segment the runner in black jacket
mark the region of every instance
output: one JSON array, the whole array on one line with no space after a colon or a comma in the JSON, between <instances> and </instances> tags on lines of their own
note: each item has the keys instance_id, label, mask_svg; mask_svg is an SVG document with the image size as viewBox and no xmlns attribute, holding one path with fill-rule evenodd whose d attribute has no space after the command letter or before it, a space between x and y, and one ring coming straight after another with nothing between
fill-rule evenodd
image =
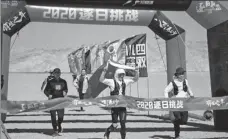
<instances>
[{"instance_id":1,"label":"runner in black jacket","mask_svg":"<svg viewBox=\"0 0 228 139\"><path fill-rule=\"evenodd\" d=\"M64 79L60 78L61 72L59 68L55 68L57 69L54 69L53 74L55 78L54 78L48 82L46 87L44 91L45 95L50 99L60 98L61 97L65 97L67 94L68 90L67 83ZM54 135L59 135L57 134L63 131L63 130L61 125L63 121L64 115L64 109L60 109L58 110L54 110L50 111L51 115L52 125L55 132ZM58 121L56 121L56 111L58 115ZM58 125L58 130L57 128Z\"/></svg>"}]
</instances>

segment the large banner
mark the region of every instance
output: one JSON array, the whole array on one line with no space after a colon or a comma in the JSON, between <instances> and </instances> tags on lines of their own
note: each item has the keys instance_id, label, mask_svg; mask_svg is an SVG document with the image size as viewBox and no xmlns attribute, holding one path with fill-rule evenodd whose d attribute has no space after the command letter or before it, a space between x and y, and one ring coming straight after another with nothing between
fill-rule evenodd
<instances>
[{"instance_id":1,"label":"large banner","mask_svg":"<svg viewBox=\"0 0 228 139\"><path fill-rule=\"evenodd\" d=\"M105 107L109 108L116 107L125 107L142 111L182 111L205 110L223 110L228 109L228 97L218 97L192 98L155 98L151 99L139 98L128 96L111 96L107 97L104 97L92 99L88 99L80 100L68 97L63 98L59 98L51 100L41 101L2 101L1 104L2 107L1 112L4 113L9 113L13 114L25 112L46 111L65 108L82 107L86 107L94 105L101 107Z\"/></svg>"},{"instance_id":2,"label":"large banner","mask_svg":"<svg viewBox=\"0 0 228 139\"><path fill-rule=\"evenodd\" d=\"M110 59L113 61L123 65L126 65L134 67L138 67L140 70L140 77L146 77L148 76L147 69L146 48L146 34L140 34L124 39L123 39L112 41L108 41L100 44L86 45L81 46L80 48L73 52L68 55L68 61L70 69L70 71L74 74L80 74L81 70L85 68L88 74L92 74L96 72L100 67Z\"/></svg>"},{"instance_id":3,"label":"large banner","mask_svg":"<svg viewBox=\"0 0 228 139\"><path fill-rule=\"evenodd\" d=\"M4 33L10 36L12 36L14 33L19 31L19 30L30 22L30 18L28 13L26 9L27 8L22 8L24 9L20 9L19 12L14 15L11 16L11 18L10 16L8 20L3 23L2 24L2 29Z\"/></svg>"}]
</instances>

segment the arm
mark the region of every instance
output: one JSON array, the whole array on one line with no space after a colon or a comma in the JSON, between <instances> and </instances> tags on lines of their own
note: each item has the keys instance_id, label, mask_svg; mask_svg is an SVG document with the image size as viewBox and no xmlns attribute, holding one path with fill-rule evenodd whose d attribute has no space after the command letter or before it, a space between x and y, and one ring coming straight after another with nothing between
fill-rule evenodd
<instances>
[{"instance_id":1,"label":"arm","mask_svg":"<svg viewBox=\"0 0 228 139\"><path fill-rule=\"evenodd\" d=\"M41 88L41 90L42 92L45 87L46 84L47 86L47 77L43 82Z\"/></svg>"},{"instance_id":2,"label":"arm","mask_svg":"<svg viewBox=\"0 0 228 139\"><path fill-rule=\"evenodd\" d=\"M194 95L192 91L190 86L189 85L187 80L186 79L186 84L188 88L188 90L187 91L190 96L193 97Z\"/></svg>"},{"instance_id":3,"label":"arm","mask_svg":"<svg viewBox=\"0 0 228 139\"><path fill-rule=\"evenodd\" d=\"M164 92L165 98L169 98L169 91L170 93L173 89L173 85L171 81L165 89Z\"/></svg>"},{"instance_id":4,"label":"arm","mask_svg":"<svg viewBox=\"0 0 228 139\"><path fill-rule=\"evenodd\" d=\"M139 71L140 70L136 69L136 73L134 77L131 79L126 79L124 80L127 86L128 85L138 81L139 77Z\"/></svg>"},{"instance_id":5,"label":"arm","mask_svg":"<svg viewBox=\"0 0 228 139\"><path fill-rule=\"evenodd\" d=\"M113 80L111 79L106 79L105 76L107 69L103 68L105 69L103 70L99 79L99 81L109 86L113 86L112 85Z\"/></svg>"},{"instance_id":6,"label":"arm","mask_svg":"<svg viewBox=\"0 0 228 139\"><path fill-rule=\"evenodd\" d=\"M78 77L73 81L73 85L77 88L78 88Z\"/></svg>"},{"instance_id":7,"label":"arm","mask_svg":"<svg viewBox=\"0 0 228 139\"><path fill-rule=\"evenodd\" d=\"M66 96L68 92L67 82L64 80L64 85L63 92L63 96Z\"/></svg>"},{"instance_id":8,"label":"arm","mask_svg":"<svg viewBox=\"0 0 228 139\"><path fill-rule=\"evenodd\" d=\"M47 82L47 84L44 90L44 94L48 97L50 98L48 99L52 98L52 93L51 95L52 89L50 83L51 82Z\"/></svg>"}]
</instances>

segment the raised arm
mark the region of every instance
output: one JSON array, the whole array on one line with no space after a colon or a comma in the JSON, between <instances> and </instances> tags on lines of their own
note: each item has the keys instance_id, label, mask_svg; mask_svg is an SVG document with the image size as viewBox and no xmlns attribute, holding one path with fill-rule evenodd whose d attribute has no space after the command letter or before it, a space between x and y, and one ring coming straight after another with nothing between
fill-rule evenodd
<instances>
[{"instance_id":1,"label":"raised arm","mask_svg":"<svg viewBox=\"0 0 228 139\"><path fill-rule=\"evenodd\" d=\"M107 62L107 64L104 68L99 79L99 81L109 86L113 86L112 85L113 80L111 79L107 79L106 80L105 75L107 71L109 62Z\"/></svg>"},{"instance_id":2,"label":"raised arm","mask_svg":"<svg viewBox=\"0 0 228 139\"><path fill-rule=\"evenodd\" d=\"M165 89L164 92L165 98L169 98L169 91L170 93L173 89L173 85L171 81Z\"/></svg>"},{"instance_id":3,"label":"raised arm","mask_svg":"<svg viewBox=\"0 0 228 139\"><path fill-rule=\"evenodd\" d=\"M125 81L126 85L127 85L137 82L139 78L139 69L137 67L136 72L136 73L134 77L132 78L125 79Z\"/></svg>"}]
</instances>

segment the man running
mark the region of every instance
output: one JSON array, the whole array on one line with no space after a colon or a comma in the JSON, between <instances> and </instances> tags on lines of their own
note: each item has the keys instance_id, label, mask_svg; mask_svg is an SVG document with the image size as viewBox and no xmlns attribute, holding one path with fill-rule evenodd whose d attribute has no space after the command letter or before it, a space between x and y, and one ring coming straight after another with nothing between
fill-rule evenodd
<instances>
[{"instance_id":1,"label":"man running","mask_svg":"<svg viewBox=\"0 0 228 139\"><path fill-rule=\"evenodd\" d=\"M47 85L44 91L44 92L48 98L48 99L52 99L64 97L67 95L68 90L67 83L64 79L60 78L61 72L62 71L58 68L55 68L53 72L54 78L48 82L47 81ZM64 117L64 109L61 109L57 110L52 110L50 111L51 115L52 124L54 132L53 136L58 136L63 130L62 126L61 125L63 121ZM58 116L58 121L56 121L56 112ZM58 126L58 130L57 128Z\"/></svg>"},{"instance_id":2,"label":"man running","mask_svg":"<svg viewBox=\"0 0 228 139\"><path fill-rule=\"evenodd\" d=\"M134 78L132 79L125 79L125 73L124 69L118 69L115 71L114 78L112 79L106 79L105 76L108 66L109 62L108 62L106 67L104 69L100 77L100 82L101 82L109 86L111 92L110 93L111 96L116 95L125 95L126 86L137 81L139 77L138 69L136 70L136 74ZM126 127L125 122L126 124L126 118L127 114L126 107L114 107L116 108L111 108L112 124L107 128L105 133L104 135L105 139L109 139L110 133L111 132L118 128L117 127L118 117L120 118L120 122L121 128L120 132L121 136L121 139L125 139L126 135Z\"/></svg>"},{"instance_id":3,"label":"man running","mask_svg":"<svg viewBox=\"0 0 228 139\"><path fill-rule=\"evenodd\" d=\"M188 83L187 79L185 79L184 75L185 71L182 67L178 67L180 68L177 68L173 78L173 81L169 83L169 84L165 89L164 93L166 98L170 98L168 97L175 98L186 98L190 97L193 98L194 96L190 87ZM174 111L170 113L173 114L175 119L173 121L175 133L175 139L179 139L180 138L179 133L180 135L180 125L186 125L188 120L188 111ZM169 94L170 93L172 94Z\"/></svg>"}]
</instances>

